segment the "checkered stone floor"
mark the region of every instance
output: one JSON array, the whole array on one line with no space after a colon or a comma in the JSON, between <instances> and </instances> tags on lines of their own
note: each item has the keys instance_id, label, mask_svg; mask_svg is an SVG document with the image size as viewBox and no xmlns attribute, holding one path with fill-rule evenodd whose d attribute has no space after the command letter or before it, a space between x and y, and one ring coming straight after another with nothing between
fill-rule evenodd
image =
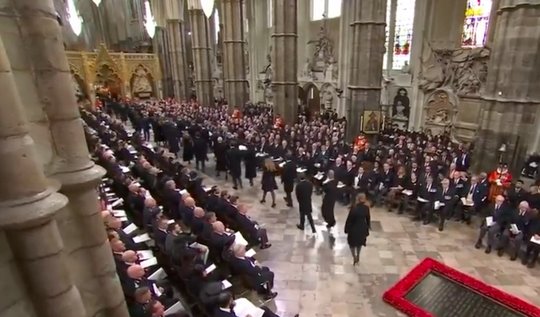
<instances>
[{"instance_id":1,"label":"checkered stone floor","mask_svg":"<svg viewBox=\"0 0 540 317\"><path fill-rule=\"evenodd\" d=\"M359 266L353 267L343 228L348 210L338 203L335 210L337 224L332 238L328 233L320 216L321 196L314 195L313 202L317 234L313 236L294 227L299 222L296 200L294 209L286 207L281 186L276 195L277 208L271 208L270 196L265 204L261 204L260 174L253 187L243 180L244 188L237 191L233 190L231 182L226 182L223 177L219 179L214 177L213 166L209 166L204 184L216 185L240 196L240 200L250 206L250 215L267 228L272 247L258 252L257 259L276 273L275 290L279 293L278 297L267 305L282 317L291 317L298 313L303 317L346 317L373 316L390 317L403 315L382 301L382 293L425 257L432 257L452 267L535 304L540 306L540 268L528 269L517 261L511 262L507 256L500 258L495 254L486 255L483 251L474 248L478 227L474 225L469 226L450 221L443 232L438 232L435 225L424 225L411 221L406 215L398 215L379 208L371 209L372 230L366 247L362 248Z\"/></svg>"}]
</instances>

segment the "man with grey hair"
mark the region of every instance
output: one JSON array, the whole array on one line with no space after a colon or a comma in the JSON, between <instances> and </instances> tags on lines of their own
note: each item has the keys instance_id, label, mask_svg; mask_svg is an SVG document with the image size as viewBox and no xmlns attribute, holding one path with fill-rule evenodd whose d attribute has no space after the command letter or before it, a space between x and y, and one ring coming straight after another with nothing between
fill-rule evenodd
<instances>
[{"instance_id":1,"label":"man with grey hair","mask_svg":"<svg viewBox=\"0 0 540 317\"><path fill-rule=\"evenodd\" d=\"M525 236L523 232L527 232L532 219L532 215L528 201L521 201L518 206L518 208L513 211L512 218L508 226L504 229L503 233L499 237L496 242L496 247L498 256L502 256L507 246L510 245L509 252L511 261L513 261L517 259L520 250Z\"/></svg>"}]
</instances>

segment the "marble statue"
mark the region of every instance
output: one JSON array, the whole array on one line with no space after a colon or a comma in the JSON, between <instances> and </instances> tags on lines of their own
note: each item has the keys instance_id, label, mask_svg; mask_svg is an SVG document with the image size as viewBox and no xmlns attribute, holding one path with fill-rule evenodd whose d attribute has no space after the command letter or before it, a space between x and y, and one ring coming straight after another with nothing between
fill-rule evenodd
<instances>
[{"instance_id":1,"label":"marble statue","mask_svg":"<svg viewBox=\"0 0 540 317\"><path fill-rule=\"evenodd\" d=\"M135 72L134 75L132 92L135 93L145 93L152 92L153 90L150 81L149 81L147 72L143 67L139 66Z\"/></svg>"},{"instance_id":2,"label":"marble statue","mask_svg":"<svg viewBox=\"0 0 540 317\"><path fill-rule=\"evenodd\" d=\"M477 48L435 49L431 48L431 54L429 59L423 63L422 69L420 75L420 88L427 92L443 87L450 87L457 95L477 96L482 88L487 78L487 64L489 59L490 53L489 49L482 47Z\"/></svg>"},{"instance_id":3,"label":"marble statue","mask_svg":"<svg viewBox=\"0 0 540 317\"><path fill-rule=\"evenodd\" d=\"M334 87L331 85L326 85L321 88L320 95L323 104L325 109L331 109L333 108L333 104L335 91Z\"/></svg>"},{"instance_id":4,"label":"marble statue","mask_svg":"<svg viewBox=\"0 0 540 317\"><path fill-rule=\"evenodd\" d=\"M323 23L320 28L319 34L317 39L308 41L307 45L314 45L313 63L316 67L322 65L323 68L330 60L334 58L334 47L332 39L328 36L327 27L327 20L324 16ZM318 71L322 71L325 69L318 69Z\"/></svg>"},{"instance_id":5,"label":"marble statue","mask_svg":"<svg viewBox=\"0 0 540 317\"><path fill-rule=\"evenodd\" d=\"M335 70L334 72L335 65L335 61L333 57L330 57L330 59L327 64L324 75L324 78L325 82L333 82L334 80L334 76Z\"/></svg>"},{"instance_id":6,"label":"marble statue","mask_svg":"<svg viewBox=\"0 0 540 317\"><path fill-rule=\"evenodd\" d=\"M307 58L301 75L306 78L311 78L312 76L312 65L309 58Z\"/></svg>"}]
</instances>

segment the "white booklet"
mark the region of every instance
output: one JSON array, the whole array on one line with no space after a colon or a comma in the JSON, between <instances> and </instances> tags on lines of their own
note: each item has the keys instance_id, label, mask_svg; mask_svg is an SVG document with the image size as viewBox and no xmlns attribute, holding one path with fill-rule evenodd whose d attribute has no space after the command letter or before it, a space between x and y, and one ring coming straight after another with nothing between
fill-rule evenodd
<instances>
[{"instance_id":1,"label":"white booklet","mask_svg":"<svg viewBox=\"0 0 540 317\"><path fill-rule=\"evenodd\" d=\"M123 203L123 199L121 198L117 200L111 204L112 209L113 208Z\"/></svg>"},{"instance_id":2,"label":"white booklet","mask_svg":"<svg viewBox=\"0 0 540 317\"><path fill-rule=\"evenodd\" d=\"M320 172L314 177L318 180L322 180L324 177L324 173L320 173Z\"/></svg>"},{"instance_id":3,"label":"white booklet","mask_svg":"<svg viewBox=\"0 0 540 317\"><path fill-rule=\"evenodd\" d=\"M222 283L222 290L225 290L233 286L232 285L228 280L223 280Z\"/></svg>"},{"instance_id":4,"label":"white booklet","mask_svg":"<svg viewBox=\"0 0 540 317\"><path fill-rule=\"evenodd\" d=\"M158 286L156 284L152 284L153 289L154 293L156 296L157 297L161 296L162 293Z\"/></svg>"},{"instance_id":5,"label":"white booklet","mask_svg":"<svg viewBox=\"0 0 540 317\"><path fill-rule=\"evenodd\" d=\"M489 216L485 218L486 222L486 226L490 227L491 226L494 224L493 217L491 216Z\"/></svg>"},{"instance_id":6,"label":"white booklet","mask_svg":"<svg viewBox=\"0 0 540 317\"><path fill-rule=\"evenodd\" d=\"M345 184L341 183L343 182L338 182L337 187L337 188L341 188L345 187Z\"/></svg>"},{"instance_id":7,"label":"white booklet","mask_svg":"<svg viewBox=\"0 0 540 317\"><path fill-rule=\"evenodd\" d=\"M516 235L520 233L520 231L516 224L511 224L510 227L510 231L514 234Z\"/></svg>"},{"instance_id":8,"label":"white booklet","mask_svg":"<svg viewBox=\"0 0 540 317\"><path fill-rule=\"evenodd\" d=\"M245 298L239 298L234 301L235 305L233 310L235 314L239 317L245 317L249 316L254 317L262 317L264 314L264 310L254 305L252 302Z\"/></svg>"},{"instance_id":9,"label":"white booklet","mask_svg":"<svg viewBox=\"0 0 540 317\"><path fill-rule=\"evenodd\" d=\"M138 256L140 260L146 260L151 258L154 257L153 251L149 250L139 250L141 251L137 251Z\"/></svg>"},{"instance_id":10,"label":"white booklet","mask_svg":"<svg viewBox=\"0 0 540 317\"><path fill-rule=\"evenodd\" d=\"M242 245L247 246L248 244L247 240L244 238L240 232L237 232L233 235L235 235L235 239L233 243Z\"/></svg>"},{"instance_id":11,"label":"white booklet","mask_svg":"<svg viewBox=\"0 0 540 317\"><path fill-rule=\"evenodd\" d=\"M206 275L210 274L212 272L217 268L215 264L213 264L211 265L204 270L206 271L204 271Z\"/></svg>"},{"instance_id":12,"label":"white booklet","mask_svg":"<svg viewBox=\"0 0 540 317\"><path fill-rule=\"evenodd\" d=\"M147 268L158 264L157 262L157 258L153 257L151 258L140 262L141 267L143 268Z\"/></svg>"},{"instance_id":13,"label":"white booklet","mask_svg":"<svg viewBox=\"0 0 540 317\"><path fill-rule=\"evenodd\" d=\"M245 256L248 257L252 257L256 255L256 251L253 249L249 249L251 250L246 251Z\"/></svg>"},{"instance_id":14,"label":"white booklet","mask_svg":"<svg viewBox=\"0 0 540 317\"><path fill-rule=\"evenodd\" d=\"M134 237L133 240L136 243L141 243L152 239L150 237L147 233L145 233Z\"/></svg>"},{"instance_id":15,"label":"white booklet","mask_svg":"<svg viewBox=\"0 0 540 317\"><path fill-rule=\"evenodd\" d=\"M532 242L536 244L539 244L540 246L540 239L538 239L534 236L532 236L530 240Z\"/></svg>"},{"instance_id":16,"label":"white booklet","mask_svg":"<svg viewBox=\"0 0 540 317\"><path fill-rule=\"evenodd\" d=\"M307 170L308 169L302 168L297 168L296 171L298 173L305 173Z\"/></svg>"},{"instance_id":17,"label":"white booklet","mask_svg":"<svg viewBox=\"0 0 540 317\"><path fill-rule=\"evenodd\" d=\"M146 279L151 280L157 281L165 279L167 277L167 273L165 272L163 268L160 268L157 270Z\"/></svg>"},{"instance_id":18,"label":"white booklet","mask_svg":"<svg viewBox=\"0 0 540 317\"><path fill-rule=\"evenodd\" d=\"M122 229L124 233L128 234L128 235L132 233L138 229L138 227L133 223L127 226L123 229Z\"/></svg>"},{"instance_id":19,"label":"white booklet","mask_svg":"<svg viewBox=\"0 0 540 317\"><path fill-rule=\"evenodd\" d=\"M111 210L112 214L116 217L126 217L126 213L125 210L117 209L119 210Z\"/></svg>"},{"instance_id":20,"label":"white booklet","mask_svg":"<svg viewBox=\"0 0 540 317\"><path fill-rule=\"evenodd\" d=\"M425 203L429 201L421 197L419 197L416 199L420 202Z\"/></svg>"},{"instance_id":21,"label":"white booklet","mask_svg":"<svg viewBox=\"0 0 540 317\"><path fill-rule=\"evenodd\" d=\"M280 163L277 165L281 168L283 168L283 166L287 163L283 162L281 163Z\"/></svg>"},{"instance_id":22,"label":"white booklet","mask_svg":"<svg viewBox=\"0 0 540 317\"><path fill-rule=\"evenodd\" d=\"M403 191L402 189L402 193L405 195L410 196L414 193L413 192L412 190L408 190L404 189Z\"/></svg>"},{"instance_id":23,"label":"white booklet","mask_svg":"<svg viewBox=\"0 0 540 317\"><path fill-rule=\"evenodd\" d=\"M122 222L127 222L128 220L128 218L126 217L119 217L118 219Z\"/></svg>"}]
</instances>

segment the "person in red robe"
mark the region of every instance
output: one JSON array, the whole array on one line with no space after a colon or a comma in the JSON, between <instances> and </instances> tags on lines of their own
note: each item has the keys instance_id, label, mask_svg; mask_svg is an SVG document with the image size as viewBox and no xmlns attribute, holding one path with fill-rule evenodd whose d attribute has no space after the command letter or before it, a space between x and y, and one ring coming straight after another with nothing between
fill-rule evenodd
<instances>
[{"instance_id":1,"label":"person in red robe","mask_svg":"<svg viewBox=\"0 0 540 317\"><path fill-rule=\"evenodd\" d=\"M497 169L489 173L488 177L488 181L490 185L489 197L490 201L494 201L496 196L504 194L505 190L509 188L512 182L512 176L508 169L508 164L504 163L500 163Z\"/></svg>"},{"instance_id":2,"label":"person in red robe","mask_svg":"<svg viewBox=\"0 0 540 317\"><path fill-rule=\"evenodd\" d=\"M274 128L278 129L283 127L284 125L283 120L280 115L277 115L274 122Z\"/></svg>"},{"instance_id":3,"label":"person in red robe","mask_svg":"<svg viewBox=\"0 0 540 317\"><path fill-rule=\"evenodd\" d=\"M354 142L354 146L360 151L362 151L364 150L367 143L367 139L364 135L361 135L357 136Z\"/></svg>"}]
</instances>

